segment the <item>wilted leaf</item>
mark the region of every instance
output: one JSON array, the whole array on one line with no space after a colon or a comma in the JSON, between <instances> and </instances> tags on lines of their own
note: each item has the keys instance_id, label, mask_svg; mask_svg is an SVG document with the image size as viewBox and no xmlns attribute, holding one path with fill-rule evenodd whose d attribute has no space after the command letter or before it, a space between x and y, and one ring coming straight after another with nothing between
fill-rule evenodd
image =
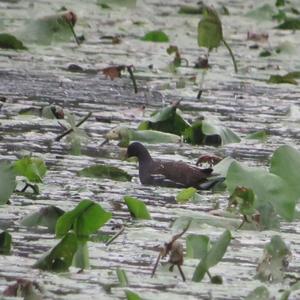
<instances>
[{"instance_id":1,"label":"wilted leaf","mask_svg":"<svg viewBox=\"0 0 300 300\"><path fill-rule=\"evenodd\" d=\"M34 265L34 267L44 270L57 272L61 272L68 271L68 268L71 266L74 254L77 250L77 239L74 233L67 233L63 239L54 247L42 256Z\"/></svg>"},{"instance_id":2,"label":"wilted leaf","mask_svg":"<svg viewBox=\"0 0 300 300\"><path fill-rule=\"evenodd\" d=\"M98 204L88 199L81 201L74 209L66 213L59 218L56 224L56 236L59 237L66 235L69 230L73 229L77 237L86 239L90 234L95 232L102 226L111 218L112 214L106 211Z\"/></svg>"},{"instance_id":3,"label":"wilted leaf","mask_svg":"<svg viewBox=\"0 0 300 300\"><path fill-rule=\"evenodd\" d=\"M270 300L270 294L268 290L265 286L261 286L256 288L252 291L246 296L245 300Z\"/></svg>"},{"instance_id":4,"label":"wilted leaf","mask_svg":"<svg viewBox=\"0 0 300 300\"><path fill-rule=\"evenodd\" d=\"M169 37L164 32L159 30L154 30L156 31L151 31L145 34L144 37L140 38L144 41L159 42L169 42Z\"/></svg>"},{"instance_id":5,"label":"wilted leaf","mask_svg":"<svg viewBox=\"0 0 300 300\"><path fill-rule=\"evenodd\" d=\"M151 217L146 206L143 201L140 200L134 197L126 196L124 196L124 200L132 217L138 219L151 219Z\"/></svg>"},{"instance_id":6,"label":"wilted leaf","mask_svg":"<svg viewBox=\"0 0 300 300\"><path fill-rule=\"evenodd\" d=\"M205 6L203 10L203 16L201 20L198 24L198 43L199 47L205 47L211 50L211 49L219 47L220 44L223 39L222 26L221 22L217 13L214 9L209 7Z\"/></svg>"},{"instance_id":7,"label":"wilted leaf","mask_svg":"<svg viewBox=\"0 0 300 300\"><path fill-rule=\"evenodd\" d=\"M22 41L19 40L14 36L10 34L6 33L0 33L0 48L8 49L21 50L27 50L27 48L23 45Z\"/></svg>"},{"instance_id":8,"label":"wilted leaf","mask_svg":"<svg viewBox=\"0 0 300 300\"><path fill-rule=\"evenodd\" d=\"M25 177L31 182L38 183L42 183L42 179L46 173L47 169L46 165L42 159L34 158L27 156L17 161L14 164L14 170L16 174L16 175Z\"/></svg>"},{"instance_id":9,"label":"wilted leaf","mask_svg":"<svg viewBox=\"0 0 300 300\"><path fill-rule=\"evenodd\" d=\"M191 234L187 236L186 241L186 256L190 258L194 258L203 259L207 254L211 246L210 243L209 237L205 235L199 235Z\"/></svg>"},{"instance_id":10,"label":"wilted leaf","mask_svg":"<svg viewBox=\"0 0 300 300\"><path fill-rule=\"evenodd\" d=\"M102 72L105 76L107 79L108 77L112 80L114 80L116 78L120 78L121 76L122 71L124 71L126 67L125 65L115 65L117 66L112 66L101 69Z\"/></svg>"},{"instance_id":11,"label":"wilted leaf","mask_svg":"<svg viewBox=\"0 0 300 300\"><path fill-rule=\"evenodd\" d=\"M192 187L190 187L185 189L184 189L178 193L176 197L176 201L179 203L184 203L194 198L197 193L197 189Z\"/></svg>"},{"instance_id":12,"label":"wilted leaf","mask_svg":"<svg viewBox=\"0 0 300 300\"><path fill-rule=\"evenodd\" d=\"M11 251L12 237L10 233L6 231L4 231L0 233L0 254L3 255L9 255Z\"/></svg>"},{"instance_id":13,"label":"wilted leaf","mask_svg":"<svg viewBox=\"0 0 300 300\"><path fill-rule=\"evenodd\" d=\"M55 232L55 229L56 223L59 217L63 215L65 212L59 208L55 206L49 206L47 207L41 208L40 210L29 215L24 217L24 218L20 221L21 225L31 227L39 226L43 226L47 227L50 232Z\"/></svg>"},{"instance_id":14,"label":"wilted leaf","mask_svg":"<svg viewBox=\"0 0 300 300\"><path fill-rule=\"evenodd\" d=\"M6 204L8 201L11 195L14 191L16 186L16 179L13 167L11 164L5 161L0 161L0 204Z\"/></svg>"},{"instance_id":15,"label":"wilted leaf","mask_svg":"<svg viewBox=\"0 0 300 300\"><path fill-rule=\"evenodd\" d=\"M78 172L78 175L81 176L93 178L104 178L121 181L129 181L131 180L131 176L126 172L116 167L108 165L93 165L95 166L87 167Z\"/></svg>"}]
</instances>

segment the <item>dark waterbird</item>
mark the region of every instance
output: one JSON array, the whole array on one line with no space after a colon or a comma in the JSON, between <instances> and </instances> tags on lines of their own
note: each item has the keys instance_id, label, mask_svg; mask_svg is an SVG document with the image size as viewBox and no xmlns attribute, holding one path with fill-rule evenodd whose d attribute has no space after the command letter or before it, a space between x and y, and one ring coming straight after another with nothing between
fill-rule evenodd
<instances>
[{"instance_id":1,"label":"dark waterbird","mask_svg":"<svg viewBox=\"0 0 300 300\"><path fill-rule=\"evenodd\" d=\"M216 184L223 181L224 177L213 178L209 179L207 178L216 174L212 174L213 169L209 168L203 169L188 164L182 161L166 161L157 159L153 159L148 151L144 146L144 145L138 142L132 142L127 149L127 157L137 157L139 162L139 177L142 184L147 185L156 185L168 187L176 187L180 188L187 187L194 187L198 189L210 189Z\"/></svg>"}]
</instances>

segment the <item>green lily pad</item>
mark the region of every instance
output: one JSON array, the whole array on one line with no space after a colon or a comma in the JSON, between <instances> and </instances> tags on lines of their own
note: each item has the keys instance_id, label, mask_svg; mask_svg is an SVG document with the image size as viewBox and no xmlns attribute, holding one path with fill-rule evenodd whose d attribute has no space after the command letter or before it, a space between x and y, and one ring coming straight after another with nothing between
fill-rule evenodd
<instances>
[{"instance_id":1,"label":"green lily pad","mask_svg":"<svg viewBox=\"0 0 300 300\"><path fill-rule=\"evenodd\" d=\"M15 173L13 169L13 167L10 163L5 161L1 161L0 164L0 204L6 204L8 201L11 195L14 191L16 187L16 178Z\"/></svg>"},{"instance_id":2,"label":"green lily pad","mask_svg":"<svg viewBox=\"0 0 300 300\"><path fill-rule=\"evenodd\" d=\"M153 30L155 31L151 31L145 34L144 37L143 37L140 39L144 41L159 42L169 42L169 38L167 34L162 31L158 30Z\"/></svg>"},{"instance_id":3,"label":"green lily pad","mask_svg":"<svg viewBox=\"0 0 300 300\"><path fill-rule=\"evenodd\" d=\"M93 178L105 178L120 181L131 181L131 176L126 172L116 167L108 165L95 165L93 166L87 167L77 172L79 173L76 173L80 176L88 177Z\"/></svg>"},{"instance_id":4,"label":"green lily pad","mask_svg":"<svg viewBox=\"0 0 300 300\"><path fill-rule=\"evenodd\" d=\"M12 245L12 237L10 233L6 231L4 231L0 233L0 254L3 255L9 255L11 251Z\"/></svg>"},{"instance_id":5,"label":"green lily pad","mask_svg":"<svg viewBox=\"0 0 300 300\"><path fill-rule=\"evenodd\" d=\"M67 233L63 239L59 243L46 253L35 263L33 267L43 270L49 271L60 272L68 271L68 268L71 266L74 254L77 250L77 239L74 233Z\"/></svg>"},{"instance_id":6,"label":"green lily pad","mask_svg":"<svg viewBox=\"0 0 300 300\"><path fill-rule=\"evenodd\" d=\"M17 161L14 164L14 170L16 174L16 175L25 177L31 182L38 183L42 183L42 179L46 173L47 172L47 168L44 161L40 159L27 156Z\"/></svg>"},{"instance_id":7,"label":"green lily pad","mask_svg":"<svg viewBox=\"0 0 300 300\"><path fill-rule=\"evenodd\" d=\"M23 42L18 39L14 36L10 34L6 33L0 33L0 48L8 49L21 50L27 50L27 47L24 46Z\"/></svg>"},{"instance_id":8,"label":"green lily pad","mask_svg":"<svg viewBox=\"0 0 300 300\"><path fill-rule=\"evenodd\" d=\"M132 217L138 219L147 219L147 220L151 219L150 213L149 213L147 208L144 202L134 197L128 196L124 196L124 200Z\"/></svg>"},{"instance_id":9,"label":"green lily pad","mask_svg":"<svg viewBox=\"0 0 300 300\"><path fill-rule=\"evenodd\" d=\"M20 222L23 226L31 227L42 226L47 227L49 231L54 233L55 231L56 223L59 218L60 217L65 213L63 210L55 206L49 206L47 207L41 208L40 210L29 215L24 217Z\"/></svg>"},{"instance_id":10,"label":"green lily pad","mask_svg":"<svg viewBox=\"0 0 300 300\"><path fill-rule=\"evenodd\" d=\"M66 213L59 218L56 224L56 236L59 237L66 235L69 230L73 229L77 237L85 239L91 234L95 232L109 220L111 219L112 215L111 213L106 211L98 204L88 199L81 201L74 209Z\"/></svg>"}]
</instances>

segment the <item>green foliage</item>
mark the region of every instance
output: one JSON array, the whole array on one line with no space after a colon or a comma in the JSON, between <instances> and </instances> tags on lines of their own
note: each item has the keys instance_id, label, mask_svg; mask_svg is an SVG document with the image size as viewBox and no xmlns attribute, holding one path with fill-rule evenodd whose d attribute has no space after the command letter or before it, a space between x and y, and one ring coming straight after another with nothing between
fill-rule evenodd
<instances>
[{"instance_id":1,"label":"green foliage","mask_svg":"<svg viewBox=\"0 0 300 300\"><path fill-rule=\"evenodd\" d=\"M274 28L285 30L300 30L300 18L286 18L283 22L276 27Z\"/></svg>"},{"instance_id":2,"label":"green foliage","mask_svg":"<svg viewBox=\"0 0 300 300\"><path fill-rule=\"evenodd\" d=\"M121 7L132 8L136 7L137 0L97 0L97 4L99 5L103 8L107 8L108 5L109 8L114 7ZM104 6L106 6L106 7L102 7Z\"/></svg>"},{"instance_id":3,"label":"green foliage","mask_svg":"<svg viewBox=\"0 0 300 300\"><path fill-rule=\"evenodd\" d=\"M77 175L86 177L95 178L104 178L121 181L129 181L131 180L131 176L126 172L116 167L108 165L96 165L88 167L87 167L79 171Z\"/></svg>"},{"instance_id":4,"label":"green foliage","mask_svg":"<svg viewBox=\"0 0 300 300\"><path fill-rule=\"evenodd\" d=\"M263 141L267 139L268 135L268 134L265 130L262 130L248 134L245 138L248 139L252 139L259 140Z\"/></svg>"},{"instance_id":5,"label":"green foliage","mask_svg":"<svg viewBox=\"0 0 300 300\"><path fill-rule=\"evenodd\" d=\"M116 272L118 279L120 287L125 287L129 285L126 273L123 269L117 268Z\"/></svg>"},{"instance_id":6,"label":"green foliage","mask_svg":"<svg viewBox=\"0 0 300 300\"><path fill-rule=\"evenodd\" d=\"M74 255L72 262L72 266L73 265L78 268L82 269L86 269L89 268L90 264L89 263L89 253L87 243L86 241L82 241L78 240L77 246L77 250Z\"/></svg>"},{"instance_id":7,"label":"green foliage","mask_svg":"<svg viewBox=\"0 0 300 300\"><path fill-rule=\"evenodd\" d=\"M269 300L270 298L270 294L268 290L265 286L259 286L252 291L246 296L245 300Z\"/></svg>"},{"instance_id":8,"label":"green foliage","mask_svg":"<svg viewBox=\"0 0 300 300\"><path fill-rule=\"evenodd\" d=\"M205 235L199 235L191 234L187 236L186 241L186 256L189 258L194 258L203 259L207 254L207 253L211 247L209 237Z\"/></svg>"},{"instance_id":9,"label":"green foliage","mask_svg":"<svg viewBox=\"0 0 300 300\"><path fill-rule=\"evenodd\" d=\"M295 79L299 78L296 73L292 72L284 75L271 75L267 82L268 83L280 84L285 83L297 85L298 84L296 80Z\"/></svg>"},{"instance_id":10,"label":"green foliage","mask_svg":"<svg viewBox=\"0 0 300 300\"><path fill-rule=\"evenodd\" d=\"M278 282L282 281L284 277L284 273L288 265L288 260L291 255L290 249L284 242L278 234L272 237L270 242L265 245L263 257L257 268L257 273L256 277L263 281L267 281Z\"/></svg>"},{"instance_id":11,"label":"green foliage","mask_svg":"<svg viewBox=\"0 0 300 300\"><path fill-rule=\"evenodd\" d=\"M193 6L187 5L184 5L180 6L178 13L181 14L191 14L193 15L198 14L202 14L203 12L203 6Z\"/></svg>"},{"instance_id":12,"label":"green foliage","mask_svg":"<svg viewBox=\"0 0 300 300\"><path fill-rule=\"evenodd\" d=\"M27 156L17 161L14 164L14 170L16 174L17 175L26 177L28 181L35 183L42 183L42 179L46 173L47 172L47 168L43 160L41 159L40 159Z\"/></svg>"},{"instance_id":13,"label":"green foliage","mask_svg":"<svg viewBox=\"0 0 300 300\"><path fill-rule=\"evenodd\" d=\"M77 238L85 240L89 237L89 235L95 232L109 220L111 219L112 214L106 211L98 204L88 199L81 201L74 209L66 213L59 218L56 224L56 237L62 237L67 234L68 230L73 230L77 237Z\"/></svg>"},{"instance_id":14,"label":"green foliage","mask_svg":"<svg viewBox=\"0 0 300 300\"><path fill-rule=\"evenodd\" d=\"M29 215L24 217L21 221L21 225L29 227L43 226L48 228L49 231L54 233L55 231L56 223L57 221L65 212L59 208L55 206L50 206L42 208L40 210Z\"/></svg>"},{"instance_id":15,"label":"green foliage","mask_svg":"<svg viewBox=\"0 0 300 300\"><path fill-rule=\"evenodd\" d=\"M11 251L12 243L12 237L10 233L6 231L4 231L0 233L0 254L3 255L9 255Z\"/></svg>"},{"instance_id":16,"label":"green foliage","mask_svg":"<svg viewBox=\"0 0 300 300\"><path fill-rule=\"evenodd\" d=\"M230 202L238 207L239 213L245 216L250 216L254 214L256 210L255 209L255 195L253 191L253 190L246 188L240 187L236 187L236 188L233 193L230 197Z\"/></svg>"},{"instance_id":17,"label":"green foliage","mask_svg":"<svg viewBox=\"0 0 300 300\"><path fill-rule=\"evenodd\" d=\"M27 50L27 46L26 48L23 43L14 36L10 34L6 33L0 33L0 48L8 49L21 50Z\"/></svg>"},{"instance_id":18,"label":"green foliage","mask_svg":"<svg viewBox=\"0 0 300 300\"><path fill-rule=\"evenodd\" d=\"M0 204L6 204L8 201L11 195L14 191L16 186L16 177L14 172L13 167L9 162L4 161L0 161Z\"/></svg>"},{"instance_id":19,"label":"green foliage","mask_svg":"<svg viewBox=\"0 0 300 300\"><path fill-rule=\"evenodd\" d=\"M140 200L134 197L128 196L124 196L124 200L132 217L138 219L151 219L151 217L146 206L143 201Z\"/></svg>"},{"instance_id":20,"label":"green foliage","mask_svg":"<svg viewBox=\"0 0 300 300\"><path fill-rule=\"evenodd\" d=\"M61 241L38 260L34 265L34 267L39 269L48 271L61 272L68 271L68 268L71 266L74 254L77 250L77 239L74 233L67 233Z\"/></svg>"},{"instance_id":21,"label":"green foliage","mask_svg":"<svg viewBox=\"0 0 300 300\"><path fill-rule=\"evenodd\" d=\"M192 187L191 187L184 189L178 193L176 197L176 201L179 203L185 203L189 201L190 200L194 199L194 198L197 194L197 189Z\"/></svg>"},{"instance_id":22,"label":"green foliage","mask_svg":"<svg viewBox=\"0 0 300 300\"><path fill-rule=\"evenodd\" d=\"M232 238L231 234L229 230L226 230L220 237L212 246L208 251L207 253L197 266L194 272L192 280L196 282L200 282L204 277L204 275L208 272L210 268L216 265L223 257Z\"/></svg>"},{"instance_id":23,"label":"green foliage","mask_svg":"<svg viewBox=\"0 0 300 300\"><path fill-rule=\"evenodd\" d=\"M142 300L139 295L129 290L126 290L125 292L127 300Z\"/></svg>"},{"instance_id":24,"label":"green foliage","mask_svg":"<svg viewBox=\"0 0 300 300\"><path fill-rule=\"evenodd\" d=\"M151 31L145 34L144 37L143 37L140 39L144 41L157 42L169 42L169 38L167 34L162 31L158 30L153 30L155 31Z\"/></svg>"}]
</instances>

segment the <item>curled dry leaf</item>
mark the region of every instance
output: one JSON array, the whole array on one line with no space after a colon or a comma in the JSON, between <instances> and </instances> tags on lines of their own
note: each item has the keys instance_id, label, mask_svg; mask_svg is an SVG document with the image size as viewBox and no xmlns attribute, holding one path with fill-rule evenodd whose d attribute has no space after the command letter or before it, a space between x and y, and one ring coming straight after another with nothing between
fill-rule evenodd
<instances>
[{"instance_id":1,"label":"curled dry leaf","mask_svg":"<svg viewBox=\"0 0 300 300\"><path fill-rule=\"evenodd\" d=\"M42 294L43 292L41 287L40 287L38 283L25 279L17 279L17 282L7 287L3 292L3 296L14 297L24 297L24 299L43 299Z\"/></svg>"},{"instance_id":2,"label":"curled dry leaf","mask_svg":"<svg viewBox=\"0 0 300 300\"><path fill-rule=\"evenodd\" d=\"M105 78L109 78L108 77L112 80L114 80L116 78L120 78L121 76L121 72L125 70L126 66L124 65L117 65L115 66L107 67L103 69L101 69L102 72L105 76Z\"/></svg>"},{"instance_id":3,"label":"curled dry leaf","mask_svg":"<svg viewBox=\"0 0 300 300\"><path fill-rule=\"evenodd\" d=\"M62 16L66 21L74 27L77 21L77 15L72 11L69 11L65 12Z\"/></svg>"},{"instance_id":4,"label":"curled dry leaf","mask_svg":"<svg viewBox=\"0 0 300 300\"><path fill-rule=\"evenodd\" d=\"M201 166L206 163L207 165L208 163L210 167L211 167L215 165L221 161L222 159L221 157L213 155L201 155L198 159L196 163L197 166Z\"/></svg>"}]
</instances>

